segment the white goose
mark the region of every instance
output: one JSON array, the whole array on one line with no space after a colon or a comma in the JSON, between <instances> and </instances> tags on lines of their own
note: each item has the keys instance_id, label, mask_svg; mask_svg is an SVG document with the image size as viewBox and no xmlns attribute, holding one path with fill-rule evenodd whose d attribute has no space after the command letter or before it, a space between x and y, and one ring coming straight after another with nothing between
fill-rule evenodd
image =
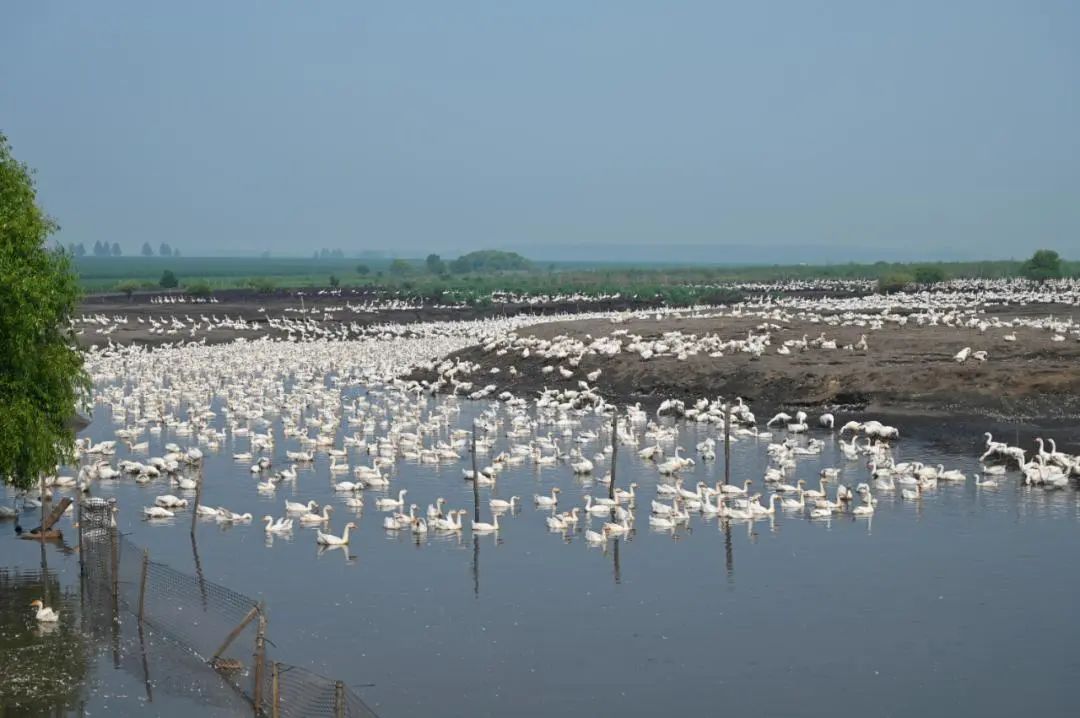
<instances>
[{"instance_id":1,"label":"white goose","mask_svg":"<svg viewBox=\"0 0 1080 718\"><path fill-rule=\"evenodd\" d=\"M311 513L318 509L318 504L313 500L308 501L306 504L287 500L284 502L286 513Z\"/></svg>"},{"instance_id":2,"label":"white goose","mask_svg":"<svg viewBox=\"0 0 1080 718\"><path fill-rule=\"evenodd\" d=\"M321 514L313 513L307 513L303 514L298 517L299 521L303 524L315 525L329 522L330 518L330 514L333 510L332 506L327 505L323 506Z\"/></svg>"},{"instance_id":3,"label":"white goose","mask_svg":"<svg viewBox=\"0 0 1080 718\"><path fill-rule=\"evenodd\" d=\"M500 527L499 528L498 514L493 514L493 522L491 523L480 522L472 521L471 528L474 533L488 533L498 531Z\"/></svg>"},{"instance_id":4,"label":"white goose","mask_svg":"<svg viewBox=\"0 0 1080 718\"><path fill-rule=\"evenodd\" d=\"M31 607L36 608L35 617L37 621L44 623L54 623L59 621L60 613L53 609L45 606L41 600L35 600L30 603Z\"/></svg>"},{"instance_id":5,"label":"white goose","mask_svg":"<svg viewBox=\"0 0 1080 718\"><path fill-rule=\"evenodd\" d=\"M489 500L489 507L495 511L504 511L508 509L512 511L514 510L517 502L521 500L518 496L513 496L508 500L498 499L498 498Z\"/></svg>"},{"instance_id":6,"label":"white goose","mask_svg":"<svg viewBox=\"0 0 1080 718\"><path fill-rule=\"evenodd\" d=\"M426 515L429 520L437 519L443 517L442 507L446 502L445 498L440 497L436 499L435 504L430 504L427 508Z\"/></svg>"},{"instance_id":7,"label":"white goose","mask_svg":"<svg viewBox=\"0 0 1080 718\"><path fill-rule=\"evenodd\" d=\"M534 495L534 501L537 506L544 507L555 507L558 503L558 494L562 491L557 487L553 487L550 496L539 495Z\"/></svg>"},{"instance_id":8,"label":"white goose","mask_svg":"<svg viewBox=\"0 0 1080 718\"><path fill-rule=\"evenodd\" d=\"M293 519L282 518L275 521L271 515L265 515L262 520L266 522L265 529L266 533L285 533L291 531L293 527Z\"/></svg>"},{"instance_id":9,"label":"white goose","mask_svg":"<svg viewBox=\"0 0 1080 718\"><path fill-rule=\"evenodd\" d=\"M874 504L874 500L869 490L867 490L863 496L864 503L856 507L852 511L853 516L863 516L867 517L872 515L875 510L873 504Z\"/></svg>"},{"instance_id":10,"label":"white goose","mask_svg":"<svg viewBox=\"0 0 1080 718\"><path fill-rule=\"evenodd\" d=\"M797 491L798 499L791 499L783 496L781 502L781 507L786 510L801 510L805 508L805 502L802 490Z\"/></svg>"},{"instance_id":11,"label":"white goose","mask_svg":"<svg viewBox=\"0 0 1080 718\"><path fill-rule=\"evenodd\" d=\"M394 499L387 497L381 497L376 500L376 507L381 510L386 511L396 509L404 508L404 498L407 493L407 489L401 489L398 494L398 498Z\"/></svg>"},{"instance_id":12,"label":"white goose","mask_svg":"<svg viewBox=\"0 0 1080 718\"><path fill-rule=\"evenodd\" d=\"M343 535L340 537L317 530L316 541L319 545L347 545L349 542L349 535L350 529L358 528L355 523L350 522L345 525Z\"/></svg>"},{"instance_id":13,"label":"white goose","mask_svg":"<svg viewBox=\"0 0 1080 718\"><path fill-rule=\"evenodd\" d=\"M446 518L436 518L434 521L434 526L436 530L445 531L460 531L463 527L461 517L466 513L464 510L450 511ZM453 521L456 515L458 521Z\"/></svg>"},{"instance_id":14,"label":"white goose","mask_svg":"<svg viewBox=\"0 0 1080 718\"><path fill-rule=\"evenodd\" d=\"M659 529L671 529L675 528L677 524L673 519L652 514L649 517L649 523L651 527Z\"/></svg>"}]
</instances>

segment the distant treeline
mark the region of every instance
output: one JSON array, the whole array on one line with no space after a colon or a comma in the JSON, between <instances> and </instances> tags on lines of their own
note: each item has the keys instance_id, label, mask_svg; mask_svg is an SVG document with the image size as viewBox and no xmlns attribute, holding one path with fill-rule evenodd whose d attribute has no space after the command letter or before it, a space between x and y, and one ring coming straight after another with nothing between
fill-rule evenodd
<instances>
[{"instance_id":1,"label":"distant treeline","mask_svg":"<svg viewBox=\"0 0 1080 718\"><path fill-rule=\"evenodd\" d=\"M932 277L934 281L967 278L997 279L1022 276L1025 262L1011 261L805 265L693 266L598 263L535 263L516 253L484 250L446 261L434 254L424 259L356 259L333 257L318 258L252 257L205 258L197 257L76 257L75 262L86 291L115 291L122 282L126 290L158 287L166 271L184 288L198 282L202 290L253 286L261 291L292 287L361 286L426 296L475 297L499 291L527 294L637 294L642 296L687 291L704 292L709 285L826 279L845 280L871 280ZM1061 261L1060 274L1067 277L1080 277L1080 261Z\"/></svg>"}]
</instances>

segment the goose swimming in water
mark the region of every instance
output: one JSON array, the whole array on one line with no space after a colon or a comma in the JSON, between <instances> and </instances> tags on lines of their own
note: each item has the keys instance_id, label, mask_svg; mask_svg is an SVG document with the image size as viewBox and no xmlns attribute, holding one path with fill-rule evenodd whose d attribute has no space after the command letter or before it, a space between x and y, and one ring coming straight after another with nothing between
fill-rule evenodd
<instances>
[{"instance_id":1,"label":"goose swimming in water","mask_svg":"<svg viewBox=\"0 0 1080 718\"><path fill-rule=\"evenodd\" d=\"M498 514L494 514L492 523L479 522L473 521L471 525L471 528L474 533L488 533L498 531L500 527L499 528Z\"/></svg>"},{"instance_id":2,"label":"goose swimming in water","mask_svg":"<svg viewBox=\"0 0 1080 718\"><path fill-rule=\"evenodd\" d=\"M538 495L540 494L534 495L534 501L537 506L546 507L555 507L558 503L558 494L562 491L557 487L552 488L550 496Z\"/></svg>"},{"instance_id":3,"label":"goose swimming in water","mask_svg":"<svg viewBox=\"0 0 1080 718\"><path fill-rule=\"evenodd\" d=\"M350 522L345 525L343 535L340 537L317 530L316 542L321 545L347 545L349 542L349 531L357 527L355 523Z\"/></svg>"},{"instance_id":4,"label":"goose swimming in water","mask_svg":"<svg viewBox=\"0 0 1080 718\"><path fill-rule=\"evenodd\" d=\"M508 510L513 511L517 502L520 500L518 496L512 496L509 500L497 499L491 499L489 502L489 506L492 510L499 511L503 511Z\"/></svg>"},{"instance_id":5,"label":"goose swimming in water","mask_svg":"<svg viewBox=\"0 0 1080 718\"><path fill-rule=\"evenodd\" d=\"M35 614L36 620L43 623L54 623L59 621L60 613L51 608L45 606L41 600L35 600L30 603L30 606L36 609Z\"/></svg>"}]
</instances>

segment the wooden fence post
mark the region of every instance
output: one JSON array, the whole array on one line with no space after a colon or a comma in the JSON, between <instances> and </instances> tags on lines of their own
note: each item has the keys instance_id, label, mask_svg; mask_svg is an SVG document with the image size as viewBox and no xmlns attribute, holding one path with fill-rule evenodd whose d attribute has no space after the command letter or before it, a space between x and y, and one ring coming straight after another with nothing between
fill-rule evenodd
<instances>
[{"instance_id":1,"label":"wooden fence post","mask_svg":"<svg viewBox=\"0 0 1080 718\"><path fill-rule=\"evenodd\" d=\"M272 703L271 718L279 718L280 712L280 684L279 680L280 670L280 665L277 661L271 664L272 676Z\"/></svg>"},{"instance_id":2,"label":"wooden fence post","mask_svg":"<svg viewBox=\"0 0 1080 718\"><path fill-rule=\"evenodd\" d=\"M138 609L138 621L141 627L144 619L144 610L149 558L148 557L148 549L144 549L141 568L140 587Z\"/></svg>"},{"instance_id":3,"label":"wooden fence post","mask_svg":"<svg viewBox=\"0 0 1080 718\"><path fill-rule=\"evenodd\" d=\"M257 605L252 607L238 625L228 634L223 642L210 659L210 664L216 664L217 660L238 636L243 630L255 617L260 611L259 606Z\"/></svg>"},{"instance_id":4,"label":"wooden fence post","mask_svg":"<svg viewBox=\"0 0 1080 718\"><path fill-rule=\"evenodd\" d=\"M257 632L255 642L253 702L254 702L254 711L256 716L262 715L262 702L263 680L265 657L265 643L266 619L260 604L257 608L258 616Z\"/></svg>"},{"instance_id":5,"label":"wooden fence post","mask_svg":"<svg viewBox=\"0 0 1080 718\"><path fill-rule=\"evenodd\" d=\"M336 681L335 686L335 718L344 718L345 712L344 689L344 683L341 681Z\"/></svg>"},{"instance_id":6,"label":"wooden fence post","mask_svg":"<svg viewBox=\"0 0 1080 718\"><path fill-rule=\"evenodd\" d=\"M78 538L79 570L80 568L80 581L85 577L84 554L83 529L83 520L81 488L78 488L79 495L76 498L76 522ZM83 586L80 582L80 588Z\"/></svg>"},{"instance_id":7,"label":"wooden fence post","mask_svg":"<svg viewBox=\"0 0 1080 718\"><path fill-rule=\"evenodd\" d=\"M119 668L120 664L120 630L118 586L119 580L119 560L118 527L109 527L109 531L111 547L110 554L112 621L112 644L114 667Z\"/></svg>"},{"instance_id":8,"label":"wooden fence post","mask_svg":"<svg viewBox=\"0 0 1080 718\"><path fill-rule=\"evenodd\" d=\"M117 603L118 597L119 569L119 560L118 529L114 528L109 530L110 536L110 568L111 588L114 605Z\"/></svg>"}]
</instances>

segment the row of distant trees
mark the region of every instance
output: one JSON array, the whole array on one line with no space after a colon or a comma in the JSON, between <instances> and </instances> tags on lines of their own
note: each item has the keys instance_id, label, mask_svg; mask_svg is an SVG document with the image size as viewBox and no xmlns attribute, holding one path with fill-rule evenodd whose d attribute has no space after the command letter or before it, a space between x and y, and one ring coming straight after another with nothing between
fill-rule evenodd
<instances>
[{"instance_id":1,"label":"row of distant trees","mask_svg":"<svg viewBox=\"0 0 1080 718\"><path fill-rule=\"evenodd\" d=\"M465 274L471 272L510 271L523 271L531 269L533 264L519 253L494 250L485 250L468 253L448 262L442 259L440 255L432 253L427 256L422 269L432 275L445 276L451 274ZM392 261L388 269L390 274L398 276L413 274L420 271L420 267L407 260L398 258ZM362 264L357 267L357 272L362 275L369 274L370 268L366 265Z\"/></svg>"},{"instance_id":2,"label":"row of distant trees","mask_svg":"<svg viewBox=\"0 0 1080 718\"><path fill-rule=\"evenodd\" d=\"M949 278L942 267L938 265L924 265L915 268L912 273L902 272L892 273L879 278L878 283L879 290L886 293L900 291L912 285L927 286L946 281ZM1033 281L1042 282L1063 277L1062 260L1057 252L1049 249L1039 249L1020 266L1020 276Z\"/></svg>"},{"instance_id":3,"label":"row of distant trees","mask_svg":"<svg viewBox=\"0 0 1080 718\"><path fill-rule=\"evenodd\" d=\"M119 244L115 242L110 245L108 242L97 241L90 251L93 257L121 257L123 253ZM180 250L171 248L168 243L162 242L159 246L156 255L164 257L180 257ZM76 257L87 257L88 251L83 243L69 243L67 247L69 254ZM144 242L141 249L142 256L155 256L155 252L149 242Z\"/></svg>"}]
</instances>

